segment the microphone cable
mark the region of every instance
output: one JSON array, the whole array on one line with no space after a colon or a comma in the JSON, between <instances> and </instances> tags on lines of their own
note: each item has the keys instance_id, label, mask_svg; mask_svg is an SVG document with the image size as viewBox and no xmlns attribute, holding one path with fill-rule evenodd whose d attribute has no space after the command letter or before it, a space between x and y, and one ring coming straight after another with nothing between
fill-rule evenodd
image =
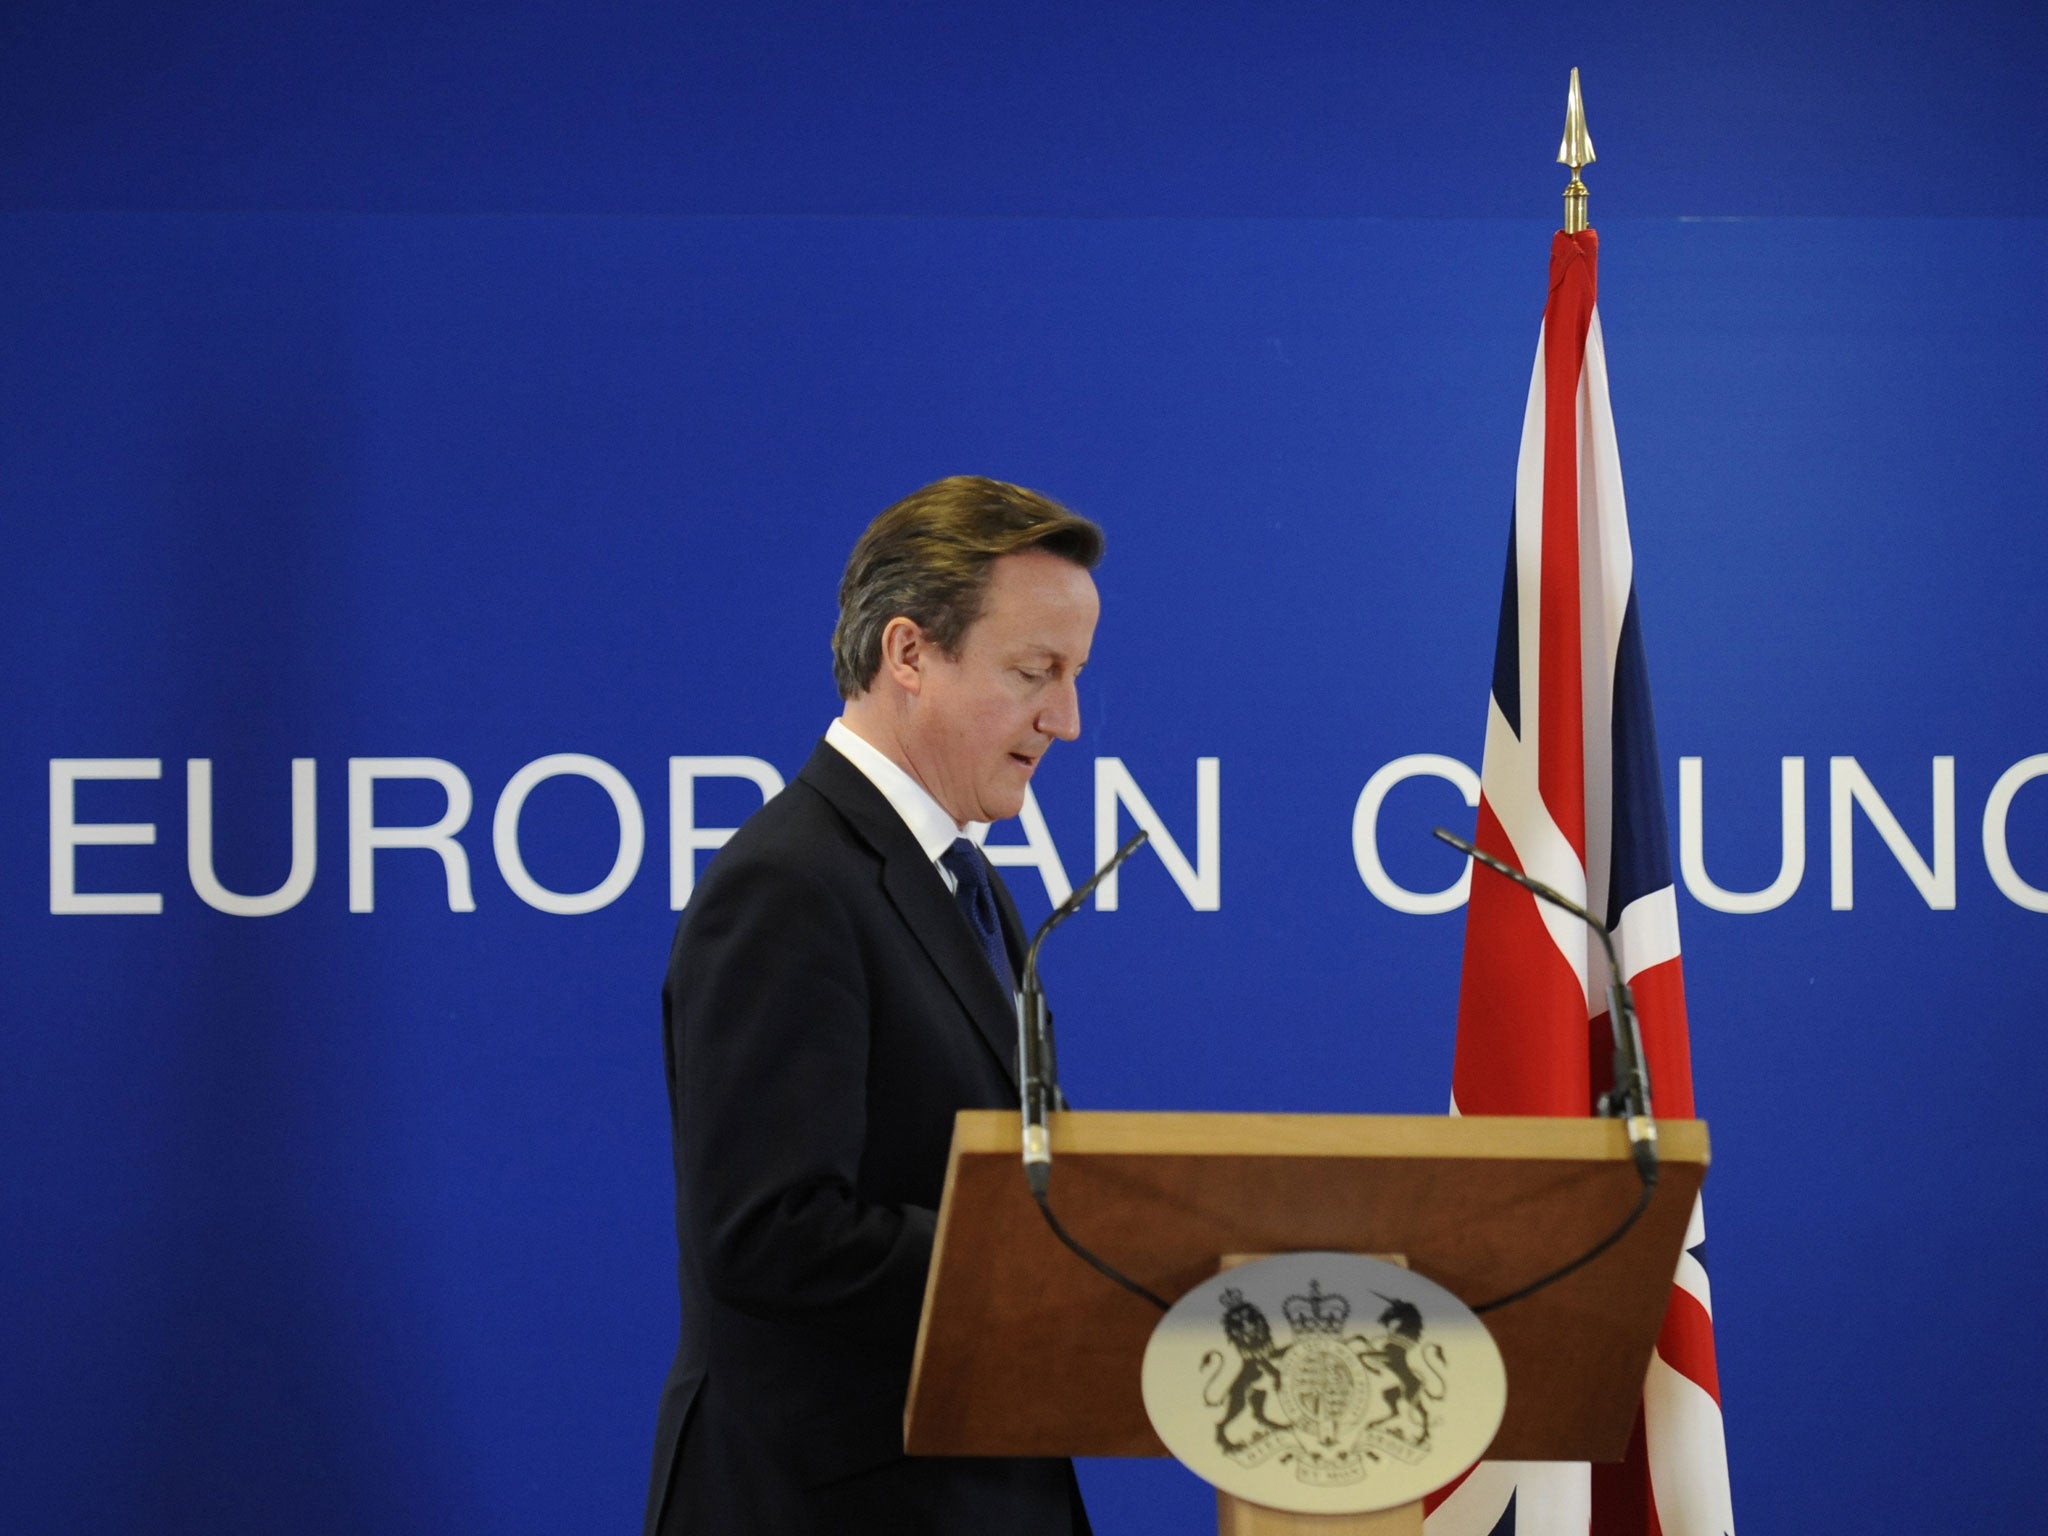
<instances>
[{"instance_id":1,"label":"microphone cable","mask_svg":"<svg viewBox=\"0 0 2048 1536\"><path fill-rule=\"evenodd\" d=\"M1470 1308L1476 1314L1484 1314L1507 1306L1531 1296L1584 1267L1612 1247L1631 1229L1647 1208L1655 1191L1655 1177L1643 1184L1635 1205L1616 1228L1598 1243L1564 1265L1513 1291Z\"/></svg>"},{"instance_id":2,"label":"microphone cable","mask_svg":"<svg viewBox=\"0 0 2048 1536\"><path fill-rule=\"evenodd\" d=\"M1099 1273L1127 1291L1151 1303L1163 1313L1170 1310L1171 1304L1151 1289L1125 1275L1076 1240L1065 1228L1054 1213L1045 1192L1033 1191L1033 1198L1048 1227L1059 1241Z\"/></svg>"}]
</instances>

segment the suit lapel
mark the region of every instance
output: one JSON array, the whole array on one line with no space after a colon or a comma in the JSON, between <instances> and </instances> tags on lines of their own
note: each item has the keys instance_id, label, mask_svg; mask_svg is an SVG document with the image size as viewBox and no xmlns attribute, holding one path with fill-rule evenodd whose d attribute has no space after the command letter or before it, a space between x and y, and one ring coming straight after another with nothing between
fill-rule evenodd
<instances>
[{"instance_id":1,"label":"suit lapel","mask_svg":"<svg viewBox=\"0 0 2048 1536\"><path fill-rule=\"evenodd\" d=\"M1013 1001L1008 998L941 876L892 805L859 770L828 743L821 743L799 775L833 804L881 858L883 891L995 1056L1007 1080L1016 1087L1016 1026ZM999 903L1004 909L1006 937L1015 961L1017 946L1016 917L1004 896Z\"/></svg>"}]
</instances>

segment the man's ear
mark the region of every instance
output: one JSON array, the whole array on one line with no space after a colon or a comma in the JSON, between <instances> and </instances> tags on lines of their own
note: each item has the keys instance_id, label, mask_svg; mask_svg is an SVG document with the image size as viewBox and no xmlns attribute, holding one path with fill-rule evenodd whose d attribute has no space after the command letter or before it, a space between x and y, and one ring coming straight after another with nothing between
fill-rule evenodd
<instances>
[{"instance_id":1,"label":"man's ear","mask_svg":"<svg viewBox=\"0 0 2048 1536\"><path fill-rule=\"evenodd\" d=\"M881 638L881 670L904 692L913 696L921 694L924 662L929 644L920 627L907 617L899 615L888 621Z\"/></svg>"}]
</instances>

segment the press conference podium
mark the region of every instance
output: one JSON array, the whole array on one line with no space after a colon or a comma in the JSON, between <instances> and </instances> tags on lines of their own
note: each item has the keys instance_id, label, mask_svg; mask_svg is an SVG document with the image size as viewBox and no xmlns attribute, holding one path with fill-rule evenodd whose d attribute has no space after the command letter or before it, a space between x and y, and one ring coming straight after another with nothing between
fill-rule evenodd
<instances>
[{"instance_id":1,"label":"press conference podium","mask_svg":"<svg viewBox=\"0 0 2048 1536\"><path fill-rule=\"evenodd\" d=\"M1236 1257L1316 1250L1393 1256L1473 1305L1506 1293L1576 1257L1614 1229L1641 1191L1619 1121L1575 1118L1068 1112L1052 1117L1052 1207L1071 1235L1123 1272L1171 1301ZM1021 1170L1017 1113L967 1110L956 1121L905 1415L906 1450L915 1455L1136 1457L1167 1455L1143 1408L1139 1371L1157 1309L1102 1277L1057 1241L1033 1205ZM1509 1397L1490 1460L1617 1461L1624 1457L1692 1209L1708 1164L1707 1125L1699 1120L1660 1120L1661 1182L1639 1222L1606 1254L1538 1294L1485 1316L1506 1362ZM1374 1515L1312 1516L1281 1513L1219 1495L1219 1528L1227 1536L1269 1532L1420 1532L1421 1505Z\"/></svg>"}]
</instances>

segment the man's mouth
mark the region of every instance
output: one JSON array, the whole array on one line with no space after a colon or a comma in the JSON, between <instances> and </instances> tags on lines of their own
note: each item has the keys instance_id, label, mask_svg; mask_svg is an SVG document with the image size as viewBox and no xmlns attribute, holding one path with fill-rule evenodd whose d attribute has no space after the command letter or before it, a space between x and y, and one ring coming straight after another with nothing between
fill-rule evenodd
<instances>
[{"instance_id":1,"label":"man's mouth","mask_svg":"<svg viewBox=\"0 0 2048 1536\"><path fill-rule=\"evenodd\" d=\"M1009 754L1013 760L1027 769L1032 769L1039 758L1035 755L1030 755L1013 752Z\"/></svg>"}]
</instances>

